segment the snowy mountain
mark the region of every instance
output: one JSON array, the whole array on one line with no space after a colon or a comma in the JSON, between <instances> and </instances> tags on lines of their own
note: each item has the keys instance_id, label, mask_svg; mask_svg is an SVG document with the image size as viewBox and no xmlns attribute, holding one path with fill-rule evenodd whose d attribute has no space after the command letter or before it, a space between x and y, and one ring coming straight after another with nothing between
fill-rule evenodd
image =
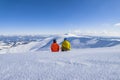
<instances>
[{"instance_id":1,"label":"snowy mountain","mask_svg":"<svg viewBox=\"0 0 120 80\"><path fill-rule=\"evenodd\" d=\"M64 35L59 35L39 36L1 36L0 39L0 49L1 47L0 54L0 80L120 80L120 75L119 77L120 71L120 38L110 37L106 37L86 36L70 35L66 34ZM67 37L69 41L70 41L72 45L72 49L71 51L63 52L58 52L54 53L49 50L49 48L54 38L57 39L57 40L60 45L64 38L65 37ZM17 53L18 54L13 54L13 53ZM6 53L8 54L3 54Z\"/></svg>"},{"instance_id":2,"label":"snowy mountain","mask_svg":"<svg viewBox=\"0 0 120 80\"><path fill-rule=\"evenodd\" d=\"M106 37L90 36L81 35L69 34L65 34L63 35L44 35L28 36L0 36L0 53L21 52L26 52L33 51L31 52L40 51L46 51L50 49L50 45L51 45L53 39L57 39L57 41L59 44L60 46L62 42L65 37L70 41L72 49L90 48L95 48L106 47L110 47L115 46L120 44L120 38L118 37Z\"/></svg>"}]
</instances>

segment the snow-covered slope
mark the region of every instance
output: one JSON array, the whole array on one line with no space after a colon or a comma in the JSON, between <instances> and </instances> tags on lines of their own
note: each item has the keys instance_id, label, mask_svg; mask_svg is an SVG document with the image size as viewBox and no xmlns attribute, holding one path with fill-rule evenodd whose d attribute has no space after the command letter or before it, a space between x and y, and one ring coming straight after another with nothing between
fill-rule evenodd
<instances>
[{"instance_id":1,"label":"snow-covered slope","mask_svg":"<svg viewBox=\"0 0 120 80\"><path fill-rule=\"evenodd\" d=\"M53 53L49 51L41 51L29 53L13 54L0 54L0 80L120 80L120 46L114 46L116 47L98 48L92 48L76 49L72 49L72 51L65 52L61 52Z\"/></svg>"},{"instance_id":2,"label":"snow-covered slope","mask_svg":"<svg viewBox=\"0 0 120 80\"><path fill-rule=\"evenodd\" d=\"M40 35L36 36L0 36L0 53L12 53L23 52L27 52L31 51L29 52L42 51L48 51L50 48L51 43L52 45L52 40L55 39L57 39L57 41L59 44L60 46L62 42L65 37L68 37L66 38L70 41L72 49L90 48L95 48L106 47L110 47L115 46L120 44L120 38L110 37L105 37L89 36L85 36L70 34L66 34L64 35L51 35L45 36L41 35L40 37Z\"/></svg>"}]
</instances>

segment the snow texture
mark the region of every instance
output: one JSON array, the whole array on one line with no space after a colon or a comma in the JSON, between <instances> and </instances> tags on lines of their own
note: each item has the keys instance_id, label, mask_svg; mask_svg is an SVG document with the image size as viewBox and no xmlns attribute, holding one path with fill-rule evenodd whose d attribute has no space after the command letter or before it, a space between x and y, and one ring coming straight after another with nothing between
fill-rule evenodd
<instances>
[{"instance_id":1,"label":"snow texture","mask_svg":"<svg viewBox=\"0 0 120 80\"><path fill-rule=\"evenodd\" d=\"M0 80L120 80L120 47L119 45L114 47L99 48L95 48L79 49L73 49L72 51L64 52L57 52L53 53L49 51L42 51L27 53L18 53L14 54L10 53L4 54L0 54Z\"/></svg>"}]
</instances>

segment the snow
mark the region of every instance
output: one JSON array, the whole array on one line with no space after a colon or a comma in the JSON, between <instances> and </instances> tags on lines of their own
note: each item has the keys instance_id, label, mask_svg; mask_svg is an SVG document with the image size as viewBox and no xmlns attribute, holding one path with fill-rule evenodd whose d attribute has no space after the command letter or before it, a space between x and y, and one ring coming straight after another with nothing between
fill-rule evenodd
<instances>
[{"instance_id":1,"label":"snow","mask_svg":"<svg viewBox=\"0 0 120 80\"><path fill-rule=\"evenodd\" d=\"M71 42L71 43L76 45L78 48L81 44L79 39L76 39Z\"/></svg>"},{"instance_id":2,"label":"snow","mask_svg":"<svg viewBox=\"0 0 120 80\"><path fill-rule=\"evenodd\" d=\"M8 49L4 49L0 51L0 54L5 53L19 53L17 52L22 53L29 52L29 51L33 52L39 48L43 47L43 46L47 45L48 42L53 40L53 37L49 37L47 38L46 38L41 41L37 42L38 41L33 41L27 44L21 45L15 46L17 47L12 47Z\"/></svg>"},{"instance_id":3,"label":"snow","mask_svg":"<svg viewBox=\"0 0 120 80\"><path fill-rule=\"evenodd\" d=\"M53 41L53 39L56 39L58 44L61 46L62 41L63 43L64 38L66 38L70 41L72 49L89 48L93 48L108 47L112 47L120 44L120 38L118 37L105 37L93 36L77 35L69 33L68 34L60 35L45 35L47 36L43 35L29 36L0 36L0 54L7 53L26 53L31 51L32 52L44 50L46 51L46 50L48 51Z\"/></svg>"},{"instance_id":4,"label":"snow","mask_svg":"<svg viewBox=\"0 0 120 80\"><path fill-rule=\"evenodd\" d=\"M97 39L93 39L89 41L85 44L94 44L98 42L98 40Z\"/></svg>"},{"instance_id":5,"label":"snow","mask_svg":"<svg viewBox=\"0 0 120 80\"><path fill-rule=\"evenodd\" d=\"M71 34L65 34L67 35L57 36L50 36L43 38L43 36L37 37L21 37L22 39L17 38L20 36L9 38L5 37L5 39L2 39L0 42L0 80L120 80L120 75L119 77L120 71L120 41L119 43L120 38L103 38L95 37L83 36L79 36ZM58 52L54 53L50 52L50 43L51 45L53 39L57 39L58 44L61 45L61 43L64 39L66 37L70 40L72 48L72 50L67 52ZM7 43L6 39L8 39ZM44 48L44 50L40 49ZM16 44L15 45L15 46L12 45Z\"/></svg>"},{"instance_id":6,"label":"snow","mask_svg":"<svg viewBox=\"0 0 120 80\"><path fill-rule=\"evenodd\" d=\"M14 54L10 53L4 54L0 54L0 80L120 80L120 45L113 47L99 48L95 48L77 49L72 49L71 51L65 52L57 52L53 53L49 51L43 51L24 53L18 53Z\"/></svg>"},{"instance_id":7,"label":"snow","mask_svg":"<svg viewBox=\"0 0 120 80\"><path fill-rule=\"evenodd\" d=\"M0 42L0 50L10 48L8 47L10 46L5 43L1 41Z\"/></svg>"}]
</instances>

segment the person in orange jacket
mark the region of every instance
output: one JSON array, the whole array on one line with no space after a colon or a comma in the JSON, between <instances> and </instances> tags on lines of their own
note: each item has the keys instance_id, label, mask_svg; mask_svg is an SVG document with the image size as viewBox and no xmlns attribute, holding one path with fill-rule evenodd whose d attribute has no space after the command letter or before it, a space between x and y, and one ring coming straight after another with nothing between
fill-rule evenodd
<instances>
[{"instance_id":1,"label":"person in orange jacket","mask_svg":"<svg viewBox=\"0 0 120 80\"><path fill-rule=\"evenodd\" d=\"M51 45L51 51L54 52L59 52L59 48L60 48L56 41L56 39L54 39L52 44Z\"/></svg>"}]
</instances>

